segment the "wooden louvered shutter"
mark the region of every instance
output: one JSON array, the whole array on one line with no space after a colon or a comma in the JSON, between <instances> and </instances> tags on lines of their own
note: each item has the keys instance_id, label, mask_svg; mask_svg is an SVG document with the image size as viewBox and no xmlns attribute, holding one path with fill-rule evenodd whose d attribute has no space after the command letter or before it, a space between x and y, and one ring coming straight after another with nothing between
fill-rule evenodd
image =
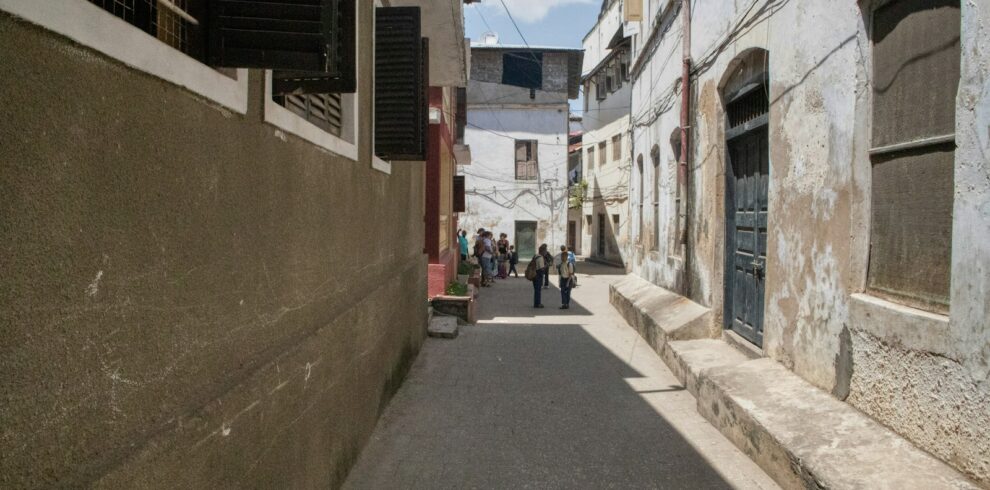
<instances>
[{"instance_id":1,"label":"wooden louvered shutter","mask_svg":"<svg viewBox=\"0 0 990 490\"><path fill-rule=\"evenodd\" d=\"M428 40L421 38L420 7L380 7L376 9L375 120L375 153L384 159L421 161L426 159L426 147L428 116Z\"/></svg>"},{"instance_id":2,"label":"wooden louvered shutter","mask_svg":"<svg viewBox=\"0 0 990 490\"><path fill-rule=\"evenodd\" d=\"M343 69L341 19L341 0L212 0L210 4L209 41L209 62L215 66L250 68L260 68L316 72L335 77L341 75Z\"/></svg>"},{"instance_id":3,"label":"wooden louvered shutter","mask_svg":"<svg viewBox=\"0 0 990 490\"><path fill-rule=\"evenodd\" d=\"M453 212L466 212L465 195L465 176L453 176Z\"/></svg>"},{"instance_id":4,"label":"wooden louvered shutter","mask_svg":"<svg viewBox=\"0 0 990 490\"><path fill-rule=\"evenodd\" d=\"M338 43L339 47L337 55L339 60L339 69L334 73L315 71L293 71L277 70L273 72L273 94L330 93L356 93L356 30L355 26L356 18L356 0L334 0L337 4L337 10L336 25L339 26Z\"/></svg>"}]
</instances>

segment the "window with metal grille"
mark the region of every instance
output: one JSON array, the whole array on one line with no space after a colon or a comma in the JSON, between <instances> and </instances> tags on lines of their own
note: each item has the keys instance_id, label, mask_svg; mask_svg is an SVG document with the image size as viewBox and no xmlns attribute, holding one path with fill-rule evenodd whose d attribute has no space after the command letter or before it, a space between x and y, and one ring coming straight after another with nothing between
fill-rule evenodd
<instances>
[{"instance_id":1,"label":"window with metal grille","mask_svg":"<svg viewBox=\"0 0 990 490\"><path fill-rule=\"evenodd\" d=\"M320 93L335 92L350 93L355 91L355 6L353 0L90 0L90 2L155 37L164 43L214 67L275 69L275 93Z\"/></svg>"},{"instance_id":2,"label":"window with metal grille","mask_svg":"<svg viewBox=\"0 0 990 490\"><path fill-rule=\"evenodd\" d=\"M275 95L271 98L277 103L283 106L324 130L337 136L341 135L343 119L342 94L290 94L282 96Z\"/></svg>"},{"instance_id":3,"label":"window with metal grille","mask_svg":"<svg viewBox=\"0 0 990 490\"><path fill-rule=\"evenodd\" d=\"M744 88L741 92L728 101L726 105L728 128L726 132L727 139L746 132L755 127L766 123L768 119L769 103L767 88L765 82Z\"/></svg>"},{"instance_id":4,"label":"window with metal grille","mask_svg":"<svg viewBox=\"0 0 990 490\"><path fill-rule=\"evenodd\" d=\"M955 99L960 77L960 0L899 0L883 4L873 12L871 27L873 63L872 97L872 183L870 255L866 288L873 294L911 306L944 313L948 311L951 261L951 239L954 187Z\"/></svg>"},{"instance_id":5,"label":"window with metal grille","mask_svg":"<svg viewBox=\"0 0 990 490\"><path fill-rule=\"evenodd\" d=\"M621 134L617 135L614 135L611 140L612 144L612 160L617 161L621 160L622 150L622 138Z\"/></svg>"},{"instance_id":6,"label":"window with metal grille","mask_svg":"<svg viewBox=\"0 0 990 490\"><path fill-rule=\"evenodd\" d=\"M538 165L537 140L515 140L515 172L517 180L538 180Z\"/></svg>"},{"instance_id":7,"label":"window with metal grille","mask_svg":"<svg viewBox=\"0 0 990 490\"><path fill-rule=\"evenodd\" d=\"M153 36L172 47L202 60L205 51L204 38L202 31L202 23L205 19L205 0L88 0L107 11Z\"/></svg>"}]
</instances>

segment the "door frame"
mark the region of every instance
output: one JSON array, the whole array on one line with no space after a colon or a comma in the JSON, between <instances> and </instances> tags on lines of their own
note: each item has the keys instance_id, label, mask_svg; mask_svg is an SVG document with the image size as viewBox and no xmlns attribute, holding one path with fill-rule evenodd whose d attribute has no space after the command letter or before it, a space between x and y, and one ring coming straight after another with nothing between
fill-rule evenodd
<instances>
[{"instance_id":1,"label":"door frame","mask_svg":"<svg viewBox=\"0 0 990 490\"><path fill-rule=\"evenodd\" d=\"M752 121L734 127L730 126L728 109L732 103L755 90L769 91L769 77L766 71L751 72L744 80L734 80L735 90L723 96L725 115L725 132L723 136L725 169L723 181L724 189L722 194L723 206L723 279L722 290L723 316L722 329L735 333L761 349L766 339L765 332L766 320L767 249L762 251L764 255L761 282L763 292L761 304L753 304L753 308L761 308L759 334L751 338L733 329L734 315L734 300L736 249L735 242L735 203L730 201L734 200L733 163L730 150L730 142L758 131L766 131L767 147L766 163L767 225L767 242L764 247L769 248L770 207L769 202L770 181L769 100L768 96L766 112Z\"/></svg>"}]
</instances>

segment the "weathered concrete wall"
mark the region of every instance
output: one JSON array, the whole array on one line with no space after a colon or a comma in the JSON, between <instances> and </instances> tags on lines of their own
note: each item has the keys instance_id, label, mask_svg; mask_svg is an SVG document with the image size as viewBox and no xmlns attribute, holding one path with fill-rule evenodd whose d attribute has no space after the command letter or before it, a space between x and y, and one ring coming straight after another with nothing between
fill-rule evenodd
<instances>
[{"instance_id":1,"label":"weathered concrete wall","mask_svg":"<svg viewBox=\"0 0 990 490\"><path fill-rule=\"evenodd\" d=\"M990 52L990 11L974 2L962 2L962 78L957 99L955 193L950 316L939 316L863 296L869 253L870 184L869 131L870 44L864 19L870 5L772 1L757 4L752 10L731 0L695 2L692 57L695 63L689 202L689 243L683 264L665 249L674 237L670 211L663 211L660 248L655 254L634 246L633 272L712 308L721 326L725 228L725 114L722 96L741 60L758 49L768 51L770 115L769 225L766 282L764 355L777 360L814 385L850 403L986 485L990 483L990 412L987 408L990 397L990 329L986 328L990 311L990 203L990 71L985 62ZM663 162L671 162L670 135L678 127L679 21L667 33L633 90L634 153L648 162L651 147L658 144ZM671 202L676 166L660 163L661 202ZM633 229L633 242L652 231ZM647 32L637 37L638 50Z\"/></svg>"},{"instance_id":2,"label":"weathered concrete wall","mask_svg":"<svg viewBox=\"0 0 990 490\"><path fill-rule=\"evenodd\" d=\"M530 98L530 89L501 84L502 78L502 62L504 53L514 51L511 49L472 48L471 53L471 73L467 92L469 104L526 104L551 104L566 103L568 99L568 54L561 52L543 52L543 64L542 68L543 84L541 89L535 90L534 98Z\"/></svg>"},{"instance_id":3,"label":"weathered concrete wall","mask_svg":"<svg viewBox=\"0 0 990 490\"><path fill-rule=\"evenodd\" d=\"M466 177L466 212L460 214L461 227L472 233L481 227L499 233L506 233L510 242L516 243L514 221L537 221L537 244L546 243L553 249L565 244L567 220L567 147L568 111L566 103L554 106L521 107L503 108L468 106L468 125L465 132L465 142L472 148L472 164L458 168ZM515 181L515 139L533 139L538 141L538 181ZM529 257L520 257L522 262Z\"/></svg>"},{"instance_id":4,"label":"weathered concrete wall","mask_svg":"<svg viewBox=\"0 0 990 490\"><path fill-rule=\"evenodd\" d=\"M927 315L912 309L890 306L862 308L865 314L854 315L851 347L852 365L849 402L907 436L914 442L990 487L990 156L990 38L990 7L984 3L963 1L962 6L961 52L961 75L956 108L955 197L953 213L952 268L949 316ZM868 320L890 314L894 312L895 323L882 327Z\"/></svg>"},{"instance_id":5,"label":"weathered concrete wall","mask_svg":"<svg viewBox=\"0 0 990 490\"><path fill-rule=\"evenodd\" d=\"M5 102L0 131L0 265L4 278L0 294L0 388L4 400L0 407L0 487L333 487L339 485L425 337L426 261L418 246L388 246L422 243L423 164L395 163L389 176L370 168L370 121L363 119L359 162L345 160L261 122L261 73L252 73L249 112L245 117L220 109L182 89L140 73L37 28L0 14L0 54L6 75L0 93ZM372 52L361 48L362 78L367 79ZM370 30L363 28L359 46L371 46ZM370 108L370 91L362 92L360 107ZM363 18L370 18L371 2L362 2Z\"/></svg>"},{"instance_id":6,"label":"weathered concrete wall","mask_svg":"<svg viewBox=\"0 0 990 490\"><path fill-rule=\"evenodd\" d=\"M589 256L619 264L625 263L624 252L628 249L629 233L634 224L630 219L629 211L630 207L629 194L631 182L630 178L635 172L630 156L629 122L627 116L613 120L607 124L593 123L592 129L585 132L582 138L584 155L584 179L588 182L587 196L582 211L585 216L592 216L592 225L584 229L584 241L588 246L585 253ZM599 253L599 218L605 216L604 253ZM620 160L614 160L613 138L617 135L621 136ZM601 156L600 142L605 144L604 164L599 164ZM593 163L589 157L587 149L595 147ZM619 222L617 227L614 220L615 215L619 215Z\"/></svg>"}]
</instances>

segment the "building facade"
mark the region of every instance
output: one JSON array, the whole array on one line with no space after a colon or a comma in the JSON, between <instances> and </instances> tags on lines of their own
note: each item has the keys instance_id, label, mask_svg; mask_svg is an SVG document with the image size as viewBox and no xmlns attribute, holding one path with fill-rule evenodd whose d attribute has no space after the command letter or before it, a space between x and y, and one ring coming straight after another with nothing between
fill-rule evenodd
<instances>
[{"instance_id":1,"label":"building facade","mask_svg":"<svg viewBox=\"0 0 990 490\"><path fill-rule=\"evenodd\" d=\"M597 22L582 40L585 54L582 72L582 85L584 93L583 127L584 177L588 190L582 205L584 254L592 259L624 266L631 228L635 225L629 221L629 187L632 164L629 122L631 86L629 75L631 48L631 37L625 33L621 0L605 0Z\"/></svg>"},{"instance_id":2,"label":"building facade","mask_svg":"<svg viewBox=\"0 0 990 490\"><path fill-rule=\"evenodd\" d=\"M466 180L466 212L461 215L462 227L473 232L482 227L497 233L506 233L523 260L533 255L540 244L545 243L554 247L566 244L569 111L568 100L578 96L581 49L500 45L495 39L488 42L472 44L471 72L467 96L467 124L464 142L470 146L473 157L471 165L460 168Z\"/></svg>"},{"instance_id":3,"label":"building facade","mask_svg":"<svg viewBox=\"0 0 990 490\"><path fill-rule=\"evenodd\" d=\"M680 0L642 2L642 21L634 21L631 120L635 163L630 189L633 226L629 259L632 273L708 308L711 337L731 336L848 403L985 485L990 484L990 369L990 175L988 125L990 118L990 73L984 61L990 54L990 10L973 2L914 0L844 2L695 2L688 17ZM682 160L684 136L689 150Z\"/></svg>"},{"instance_id":4,"label":"building facade","mask_svg":"<svg viewBox=\"0 0 990 490\"><path fill-rule=\"evenodd\" d=\"M427 258L422 249L427 115L427 65L418 8L402 9L368 1L341 2L337 17L321 16L319 8L272 10L270 21L284 31L278 36L223 37L239 22L236 9L205 17L198 3L133 0L131 9L117 9L124 2L0 0L0 57L8 74L0 89L5 100L19 100L0 120L0 233L4 279L0 302L3 329L0 480L7 487L239 487L339 487L426 335ZM296 43L330 33L338 43ZM297 52L283 57L279 42L290 39ZM316 25L321 33L293 31ZM310 19L282 19L293 12Z\"/></svg>"},{"instance_id":5,"label":"building facade","mask_svg":"<svg viewBox=\"0 0 990 490\"><path fill-rule=\"evenodd\" d=\"M470 151L459 147L458 135L463 135L463 117L458 117L457 107L462 106L467 83L470 49L464 33L462 0L438 0L427 2L420 0L394 0L392 6L420 6L423 31L429 33L429 122L425 182L425 236L424 249L429 262L428 293L430 298L444 293L448 285L456 279L459 250L456 234L458 227L458 209L454 204L463 203L463 191L455 197L454 183L457 165L470 164Z\"/></svg>"}]
</instances>

